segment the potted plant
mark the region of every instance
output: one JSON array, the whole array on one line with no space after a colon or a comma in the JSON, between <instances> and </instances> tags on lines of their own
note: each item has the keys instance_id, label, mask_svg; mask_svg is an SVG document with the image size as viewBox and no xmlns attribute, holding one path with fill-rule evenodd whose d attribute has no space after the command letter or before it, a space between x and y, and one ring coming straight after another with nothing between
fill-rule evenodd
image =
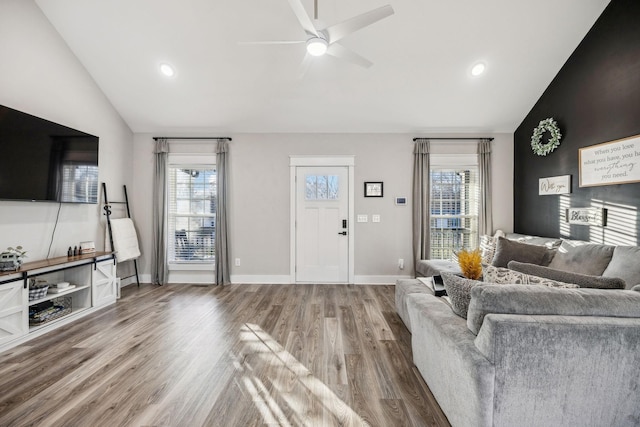
<instances>
[{"instance_id":1,"label":"potted plant","mask_svg":"<svg viewBox=\"0 0 640 427\"><path fill-rule=\"evenodd\" d=\"M23 250L22 246L16 246L16 248L8 247L4 252L0 253L0 271L14 271L19 269L22 263L22 258L26 256L26 251Z\"/></svg>"}]
</instances>

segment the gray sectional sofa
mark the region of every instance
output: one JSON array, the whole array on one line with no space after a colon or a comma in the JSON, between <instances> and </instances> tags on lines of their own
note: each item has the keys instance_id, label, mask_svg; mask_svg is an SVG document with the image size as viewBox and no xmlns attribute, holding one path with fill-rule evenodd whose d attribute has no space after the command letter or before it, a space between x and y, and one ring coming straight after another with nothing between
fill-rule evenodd
<instances>
[{"instance_id":1,"label":"gray sectional sofa","mask_svg":"<svg viewBox=\"0 0 640 427\"><path fill-rule=\"evenodd\" d=\"M564 281L573 280L593 280L583 276L599 276L607 278L616 278L624 280L624 288L629 289L640 283L640 246L619 246L596 244L583 241L532 236L510 233L503 237L495 237L504 243L505 251L500 253L499 242L496 251L496 257L500 256L499 260L493 257L494 265L501 267L507 267L509 262L519 263L508 267L530 274L539 275L549 274L558 280ZM427 277L438 275L443 272L461 273L457 263L449 260L422 260L417 262L416 275ZM534 257L525 245L534 248L536 252ZM543 257L537 262L530 262L537 259L541 253ZM589 287L601 287L597 284ZM557 271L566 273L561 275Z\"/></svg>"},{"instance_id":2,"label":"gray sectional sofa","mask_svg":"<svg viewBox=\"0 0 640 427\"><path fill-rule=\"evenodd\" d=\"M640 254L638 247L607 247L587 246L564 240L546 267L512 259L507 264L529 273L559 274L568 283L583 280L582 287L575 289L553 288L539 285L470 283L467 319L455 314L450 301L435 296L429 288L416 280L403 280L396 283L396 306L398 313L412 334L412 348L414 363L453 426L640 426L640 285ZM553 266L564 265L565 271ZM593 282L595 276L604 282ZM611 276L602 276L608 269ZM601 270L598 274L583 274Z\"/></svg>"}]
</instances>

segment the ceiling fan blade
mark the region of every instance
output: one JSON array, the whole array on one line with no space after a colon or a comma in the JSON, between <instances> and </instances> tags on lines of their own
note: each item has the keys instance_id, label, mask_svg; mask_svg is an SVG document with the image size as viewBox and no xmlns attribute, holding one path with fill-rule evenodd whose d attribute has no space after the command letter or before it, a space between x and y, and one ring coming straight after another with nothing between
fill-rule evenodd
<instances>
[{"instance_id":1,"label":"ceiling fan blade","mask_svg":"<svg viewBox=\"0 0 640 427\"><path fill-rule=\"evenodd\" d=\"M305 76L311 64L313 58L312 57L309 53L306 53L300 65L298 72L298 78L301 79Z\"/></svg>"},{"instance_id":2,"label":"ceiling fan blade","mask_svg":"<svg viewBox=\"0 0 640 427\"><path fill-rule=\"evenodd\" d=\"M304 7L300 0L289 0L289 4L304 30L309 34L318 37L318 33Z\"/></svg>"},{"instance_id":3,"label":"ceiling fan blade","mask_svg":"<svg viewBox=\"0 0 640 427\"><path fill-rule=\"evenodd\" d=\"M342 22L329 27L322 31L327 34L329 43L333 43L354 32L389 16L394 14L394 10L389 4L354 17Z\"/></svg>"},{"instance_id":4,"label":"ceiling fan blade","mask_svg":"<svg viewBox=\"0 0 640 427\"><path fill-rule=\"evenodd\" d=\"M363 57L349 49L339 44L335 43L330 45L327 50L326 54L330 55L337 58L347 61L365 68L370 68L373 64L372 62Z\"/></svg>"},{"instance_id":5,"label":"ceiling fan blade","mask_svg":"<svg viewBox=\"0 0 640 427\"><path fill-rule=\"evenodd\" d=\"M237 43L240 45L275 45L296 44L300 44L305 43L307 42L303 40L301 41L241 41Z\"/></svg>"}]
</instances>

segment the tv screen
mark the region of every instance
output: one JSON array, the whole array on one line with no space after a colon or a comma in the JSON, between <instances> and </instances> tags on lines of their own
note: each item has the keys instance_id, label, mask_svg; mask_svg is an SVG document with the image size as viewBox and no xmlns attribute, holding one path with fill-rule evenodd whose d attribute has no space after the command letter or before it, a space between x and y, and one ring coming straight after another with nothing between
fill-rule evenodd
<instances>
[{"instance_id":1,"label":"tv screen","mask_svg":"<svg viewBox=\"0 0 640 427\"><path fill-rule=\"evenodd\" d=\"M45 201L75 203L98 203L98 137L0 105L0 199L11 200Z\"/></svg>"}]
</instances>

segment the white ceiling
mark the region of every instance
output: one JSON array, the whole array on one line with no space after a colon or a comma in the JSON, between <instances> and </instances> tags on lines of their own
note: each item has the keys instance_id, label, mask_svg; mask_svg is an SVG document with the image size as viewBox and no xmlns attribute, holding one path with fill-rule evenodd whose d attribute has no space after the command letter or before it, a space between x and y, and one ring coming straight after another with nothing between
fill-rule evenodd
<instances>
[{"instance_id":1,"label":"white ceiling","mask_svg":"<svg viewBox=\"0 0 640 427\"><path fill-rule=\"evenodd\" d=\"M38 5L134 132L230 133L251 132L409 132L513 132L607 5L607 0L319 0L319 27L333 24L388 3L396 13L343 39L342 44L375 63L368 70L327 56L315 58L308 73L300 80L298 73L305 45L241 45L241 41L284 40L304 40L304 34L287 0L35 0ZM177 69L177 76L169 80L158 73L158 65L165 60ZM476 61L485 61L488 70L480 77L471 77L469 70ZM313 0L302 0L310 15L313 9Z\"/></svg>"}]
</instances>

